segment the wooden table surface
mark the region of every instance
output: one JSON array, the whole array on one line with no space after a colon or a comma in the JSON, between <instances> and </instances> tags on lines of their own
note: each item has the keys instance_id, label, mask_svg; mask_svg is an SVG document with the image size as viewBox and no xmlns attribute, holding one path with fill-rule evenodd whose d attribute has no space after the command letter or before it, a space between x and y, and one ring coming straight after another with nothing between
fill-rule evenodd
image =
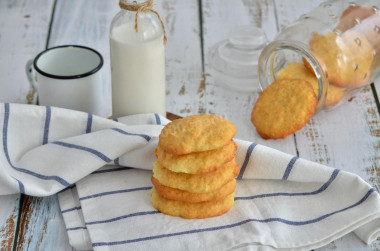
<instances>
[{"instance_id":1,"label":"wooden table surface","mask_svg":"<svg viewBox=\"0 0 380 251\"><path fill-rule=\"evenodd\" d=\"M167 106L169 112L183 116L202 113L218 114L235 123L238 130L237 137L278 149L287 153L358 174L380 192L380 125L379 110L380 106L376 89L380 91L380 77L375 83L360 90L351 100L331 111L323 111L313 116L307 125L301 130L283 140L264 140L258 136L250 121L251 110L259 92L238 92L227 89L216 79L208 62L208 52L215 43L226 38L229 31L237 26L249 24L263 28L270 41L278 31L315 7L323 1L296 0L155 0L154 7L161 15L165 23L168 37L166 53ZM111 20L118 11L118 0L0 0L0 102L27 103L27 96L30 89L25 73L25 63L39 52L49 47L66 44L78 44L91 47L99 51L105 58L104 77L104 116L111 115L110 68L108 34ZM0 197L0 250L71 250L56 196L41 198L17 194ZM321 248L321 250L380 250L380 238L368 247L351 233Z\"/></svg>"}]
</instances>

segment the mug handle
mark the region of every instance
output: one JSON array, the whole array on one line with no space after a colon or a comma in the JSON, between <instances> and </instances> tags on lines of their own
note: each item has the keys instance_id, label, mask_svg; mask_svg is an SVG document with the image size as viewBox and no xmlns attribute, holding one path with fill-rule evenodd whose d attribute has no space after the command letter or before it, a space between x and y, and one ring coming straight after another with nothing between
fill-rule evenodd
<instances>
[{"instance_id":1,"label":"mug handle","mask_svg":"<svg viewBox=\"0 0 380 251\"><path fill-rule=\"evenodd\" d=\"M31 59L27 61L26 66L25 68L27 77L31 86L34 91L36 91L38 90L38 86L36 82L33 77L33 71L34 73L33 64L34 59Z\"/></svg>"},{"instance_id":2,"label":"mug handle","mask_svg":"<svg viewBox=\"0 0 380 251\"><path fill-rule=\"evenodd\" d=\"M33 67L33 63L34 59L29 59L31 60L28 60L25 67L26 73L27 78L31 87L31 89L28 94L27 97L28 103L35 103L33 102L35 99L38 100L38 85L33 76L34 71Z\"/></svg>"}]
</instances>

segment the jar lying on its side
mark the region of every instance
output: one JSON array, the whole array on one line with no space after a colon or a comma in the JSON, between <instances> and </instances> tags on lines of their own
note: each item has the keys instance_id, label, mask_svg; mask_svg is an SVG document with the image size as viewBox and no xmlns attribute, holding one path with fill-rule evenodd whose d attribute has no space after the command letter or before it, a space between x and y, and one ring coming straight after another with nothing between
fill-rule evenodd
<instances>
[{"instance_id":1,"label":"jar lying on its side","mask_svg":"<svg viewBox=\"0 0 380 251\"><path fill-rule=\"evenodd\" d=\"M360 5L342 0L335 0L324 3L308 14L304 15L294 23L278 34L274 41L264 48L259 58L258 71L259 82L262 90L269 86L274 80L285 78L302 78L311 83L318 99L317 111L323 108L335 106L348 98L357 89L370 83L380 72L380 26L380 13L375 5L379 0L360 1Z\"/></svg>"}]
</instances>

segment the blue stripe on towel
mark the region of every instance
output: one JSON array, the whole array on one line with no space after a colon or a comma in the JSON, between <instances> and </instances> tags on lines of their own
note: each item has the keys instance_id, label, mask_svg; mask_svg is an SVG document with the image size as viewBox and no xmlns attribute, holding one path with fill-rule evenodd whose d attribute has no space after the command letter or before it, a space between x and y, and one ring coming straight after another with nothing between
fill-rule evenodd
<instances>
[{"instance_id":1,"label":"blue stripe on towel","mask_svg":"<svg viewBox=\"0 0 380 251\"><path fill-rule=\"evenodd\" d=\"M48 143L49 131L51 116L51 108L50 106L46 106L46 115L44 129L43 141L43 145L47 144Z\"/></svg>"},{"instance_id":2,"label":"blue stripe on towel","mask_svg":"<svg viewBox=\"0 0 380 251\"><path fill-rule=\"evenodd\" d=\"M53 142L51 143L54 144L69 148L76 149L91 153L95 155L104 161L108 163L112 161L112 160L102 153L94 149L87 147L82 146L69 143L58 141Z\"/></svg>"},{"instance_id":3,"label":"blue stripe on towel","mask_svg":"<svg viewBox=\"0 0 380 251\"><path fill-rule=\"evenodd\" d=\"M250 143L252 144L248 147L247 152L245 158L245 159L242 166L239 174L237 178L238 179L242 179L242 177L248 164L250 157L252 153L252 152L257 145L257 143Z\"/></svg>"},{"instance_id":4,"label":"blue stripe on towel","mask_svg":"<svg viewBox=\"0 0 380 251\"><path fill-rule=\"evenodd\" d=\"M274 222L278 222L283 223L289 225L300 226L304 225L311 224L321 221L333 215L340 213L357 206L363 203L375 190L374 188L371 188L364 196L361 200L347 207L321 216L310 220L300 221L292 221L280 218L257 219L253 218L245 220L231 224L212 227L200 229L197 229L185 231L166 234L150 236L134 239L117 241L109 242L97 242L92 244L93 247L98 246L108 246L119 245L137 242L148 241L150 240L164 238L189 234L215 231L237 227L251 222L265 223Z\"/></svg>"},{"instance_id":5,"label":"blue stripe on towel","mask_svg":"<svg viewBox=\"0 0 380 251\"><path fill-rule=\"evenodd\" d=\"M25 188L22 182L15 178L14 179L18 182L20 193L25 194Z\"/></svg>"},{"instance_id":6,"label":"blue stripe on towel","mask_svg":"<svg viewBox=\"0 0 380 251\"><path fill-rule=\"evenodd\" d=\"M71 228L66 228L66 231L83 230L88 228L85 227L75 227Z\"/></svg>"},{"instance_id":7,"label":"blue stripe on towel","mask_svg":"<svg viewBox=\"0 0 380 251\"><path fill-rule=\"evenodd\" d=\"M143 138L148 141L150 141L151 137L147 135L143 134L130 133L118 128L112 128L110 129L125 135L138 136Z\"/></svg>"},{"instance_id":8,"label":"blue stripe on towel","mask_svg":"<svg viewBox=\"0 0 380 251\"><path fill-rule=\"evenodd\" d=\"M110 219L98 221L88 222L84 223L87 225L101 224L108 223L116 221L123 219L132 217L148 215L155 214L160 214L160 212L158 211L148 211L144 212L141 212L133 213L126 215L124 215Z\"/></svg>"},{"instance_id":9,"label":"blue stripe on towel","mask_svg":"<svg viewBox=\"0 0 380 251\"><path fill-rule=\"evenodd\" d=\"M79 198L80 201L94 198L101 196L116 194L123 193L139 191L144 190L149 190L153 187L149 186L151 187L142 187L129 189L119 190L112 191L100 193L95 194Z\"/></svg>"},{"instance_id":10,"label":"blue stripe on towel","mask_svg":"<svg viewBox=\"0 0 380 251\"><path fill-rule=\"evenodd\" d=\"M88 116L87 120L86 133L90 133L92 128L92 125L93 115L89 113Z\"/></svg>"},{"instance_id":11,"label":"blue stripe on towel","mask_svg":"<svg viewBox=\"0 0 380 251\"><path fill-rule=\"evenodd\" d=\"M70 208L62 211L61 212L62 214L72 211L77 210L81 210L81 207L79 206L77 207Z\"/></svg>"},{"instance_id":12,"label":"blue stripe on towel","mask_svg":"<svg viewBox=\"0 0 380 251\"><path fill-rule=\"evenodd\" d=\"M10 112L10 107L8 103L5 103L4 125L3 126L3 148L8 162L11 167L17 171L27 174L28 174L37 178L47 180L54 180L66 187L70 185L71 184L62 178L57 176L48 176L44 175L25 169L14 166L11 161L10 158L8 150L8 138L7 140L8 134L8 127ZM26 192L23 184L19 181L20 191L23 189L22 193Z\"/></svg>"},{"instance_id":13,"label":"blue stripe on towel","mask_svg":"<svg viewBox=\"0 0 380 251\"><path fill-rule=\"evenodd\" d=\"M282 180L287 180L294 165L298 158L298 156L297 158L296 156L292 158L288 164L286 169L282 178Z\"/></svg>"},{"instance_id":14,"label":"blue stripe on towel","mask_svg":"<svg viewBox=\"0 0 380 251\"><path fill-rule=\"evenodd\" d=\"M299 196L314 195L322 192L328 188L330 184L334 181L338 174L340 170L338 169L334 169L328 181L322 185L319 189L316 190L311 192L293 193L286 193L282 192L278 193L272 193L255 195L251 196L239 197L235 197L235 201L238 200L250 200L258 198L270 197L281 196Z\"/></svg>"},{"instance_id":15,"label":"blue stripe on towel","mask_svg":"<svg viewBox=\"0 0 380 251\"><path fill-rule=\"evenodd\" d=\"M13 166L10 161L8 153L7 140L7 128L9 120L9 105L10 104L6 103L4 105L4 112L3 131L3 146L4 152L8 161L9 165ZM22 182L12 176L13 179L17 181L19 188L20 193L25 193L25 188Z\"/></svg>"},{"instance_id":16,"label":"blue stripe on towel","mask_svg":"<svg viewBox=\"0 0 380 251\"><path fill-rule=\"evenodd\" d=\"M120 165L119 161L119 157L115 159L114 162L115 165Z\"/></svg>"},{"instance_id":17,"label":"blue stripe on towel","mask_svg":"<svg viewBox=\"0 0 380 251\"><path fill-rule=\"evenodd\" d=\"M161 125L161 122L160 117L157 113L153 114L155 115L156 123L157 125Z\"/></svg>"},{"instance_id":18,"label":"blue stripe on towel","mask_svg":"<svg viewBox=\"0 0 380 251\"><path fill-rule=\"evenodd\" d=\"M114 168L110 169L100 170L92 172L91 174L96 174L105 173L118 171L122 171L134 169L131 167L117 167L119 168Z\"/></svg>"},{"instance_id":19,"label":"blue stripe on towel","mask_svg":"<svg viewBox=\"0 0 380 251\"><path fill-rule=\"evenodd\" d=\"M25 173L40 179L47 180L54 180L58 182L64 186L66 187L71 185L71 184L62 178L58 176L49 176L40 174L26 169L19 168L12 166L14 169L20 172Z\"/></svg>"}]
</instances>

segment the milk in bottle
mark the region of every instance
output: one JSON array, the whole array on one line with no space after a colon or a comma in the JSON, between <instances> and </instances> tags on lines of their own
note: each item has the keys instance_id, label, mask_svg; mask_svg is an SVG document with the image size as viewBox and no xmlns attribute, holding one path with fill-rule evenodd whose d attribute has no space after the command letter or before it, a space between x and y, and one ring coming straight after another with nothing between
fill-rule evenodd
<instances>
[{"instance_id":1,"label":"milk in bottle","mask_svg":"<svg viewBox=\"0 0 380 251\"><path fill-rule=\"evenodd\" d=\"M120 2L128 5L120 4L122 10L117 14L112 22L110 33L111 76L112 80L112 100L113 118L134 114L147 113L158 113L164 116L166 115L165 88L165 51L163 27L155 13L148 12L138 12L138 30L136 33L135 24L135 17L137 11L133 11L123 8L123 6L133 5L132 1L122 0ZM143 6L147 1L142 1Z\"/></svg>"}]
</instances>

